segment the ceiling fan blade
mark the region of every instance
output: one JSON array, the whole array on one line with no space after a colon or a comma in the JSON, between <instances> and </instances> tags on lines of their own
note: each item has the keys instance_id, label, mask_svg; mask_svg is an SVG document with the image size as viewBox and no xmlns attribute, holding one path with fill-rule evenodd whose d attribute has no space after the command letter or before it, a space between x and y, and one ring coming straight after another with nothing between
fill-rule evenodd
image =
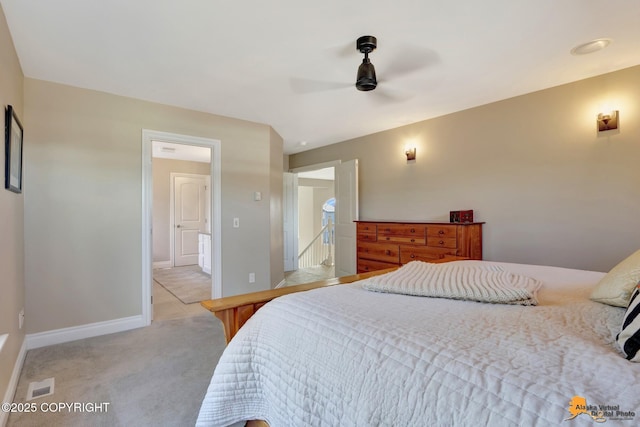
<instances>
[{"instance_id":1,"label":"ceiling fan blade","mask_svg":"<svg viewBox=\"0 0 640 427\"><path fill-rule=\"evenodd\" d=\"M290 78L290 86L295 93L305 94L309 93L326 91L342 89L354 86L354 83L333 82L299 78Z\"/></svg>"},{"instance_id":2,"label":"ceiling fan blade","mask_svg":"<svg viewBox=\"0 0 640 427\"><path fill-rule=\"evenodd\" d=\"M375 101L385 103L399 103L407 101L413 97L413 94L404 93L397 91L392 91L385 87L385 81L378 81L378 86L375 90L371 92L373 96L372 97ZM380 87L381 83L383 87Z\"/></svg>"},{"instance_id":3,"label":"ceiling fan blade","mask_svg":"<svg viewBox=\"0 0 640 427\"><path fill-rule=\"evenodd\" d=\"M391 64L385 68L384 72L379 73L387 78L404 76L440 62L440 58L436 52L429 49L415 47L414 46L407 45L396 49Z\"/></svg>"}]
</instances>

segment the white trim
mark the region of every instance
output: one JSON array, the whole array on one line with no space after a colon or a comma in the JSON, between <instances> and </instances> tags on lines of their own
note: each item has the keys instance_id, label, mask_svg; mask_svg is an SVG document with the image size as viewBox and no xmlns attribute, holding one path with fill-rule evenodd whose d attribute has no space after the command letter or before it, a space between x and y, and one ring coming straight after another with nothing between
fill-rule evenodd
<instances>
[{"instance_id":1,"label":"white trim","mask_svg":"<svg viewBox=\"0 0 640 427\"><path fill-rule=\"evenodd\" d=\"M150 325L153 314L152 299L153 282L152 263L153 256L152 247L152 234L153 220L152 215L153 193L152 160L152 145L151 136L146 134L144 129L142 132L143 139L142 148L142 278L141 291L142 295L141 308L142 317L145 325Z\"/></svg>"},{"instance_id":2,"label":"white trim","mask_svg":"<svg viewBox=\"0 0 640 427\"><path fill-rule=\"evenodd\" d=\"M286 285L286 281L284 278L281 282L276 285L274 289L277 289L285 286Z\"/></svg>"},{"instance_id":3,"label":"white trim","mask_svg":"<svg viewBox=\"0 0 640 427\"><path fill-rule=\"evenodd\" d=\"M153 269L162 268L171 268L172 266L172 264L170 260L168 261L163 261L153 262Z\"/></svg>"},{"instance_id":4,"label":"white trim","mask_svg":"<svg viewBox=\"0 0 640 427\"><path fill-rule=\"evenodd\" d=\"M339 166L343 162L340 160L336 160L332 161L326 162L310 165L294 168L289 169L289 172L294 173L305 172Z\"/></svg>"},{"instance_id":5,"label":"white trim","mask_svg":"<svg viewBox=\"0 0 640 427\"><path fill-rule=\"evenodd\" d=\"M1 403L9 403L13 402L18 384L19 379L27 352L26 339L24 339L16 360L14 366L14 368L3 399ZM10 412L0 411L0 426L4 427L6 425Z\"/></svg>"},{"instance_id":6,"label":"white trim","mask_svg":"<svg viewBox=\"0 0 640 427\"><path fill-rule=\"evenodd\" d=\"M146 326L142 314L134 316L106 321L42 332L41 333L27 334L26 339L27 349L29 350L41 347L58 344L88 338L129 330Z\"/></svg>"},{"instance_id":7,"label":"white trim","mask_svg":"<svg viewBox=\"0 0 640 427\"><path fill-rule=\"evenodd\" d=\"M151 323L153 312L151 303L152 283L152 202L153 193L152 162L152 141L156 140L181 144L196 145L208 147L212 150L210 175L212 182L210 188L211 204L212 208L211 219L212 242L212 298L222 298L222 250L221 193L221 141L213 139L169 133L165 132L143 129L142 134L142 260L142 317L147 326Z\"/></svg>"}]
</instances>

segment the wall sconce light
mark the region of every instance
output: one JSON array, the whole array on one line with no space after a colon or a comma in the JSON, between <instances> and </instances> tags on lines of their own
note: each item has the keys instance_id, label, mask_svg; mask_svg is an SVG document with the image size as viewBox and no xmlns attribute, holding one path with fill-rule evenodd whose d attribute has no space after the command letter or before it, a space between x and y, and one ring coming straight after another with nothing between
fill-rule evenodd
<instances>
[{"instance_id":1,"label":"wall sconce light","mask_svg":"<svg viewBox=\"0 0 640 427\"><path fill-rule=\"evenodd\" d=\"M407 159L407 161L415 160L416 158L416 147L408 147L405 152Z\"/></svg>"},{"instance_id":2,"label":"wall sconce light","mask_svg":"<svg viewBox=\"0 0 640 427\"><path fill-rule=\"evenodd\" d=\"M597 119L597 123L599 133L600 132L611 130L618 129L618 109L606 114L602 113L598 114Z\"/></svg>"}]
</instances>

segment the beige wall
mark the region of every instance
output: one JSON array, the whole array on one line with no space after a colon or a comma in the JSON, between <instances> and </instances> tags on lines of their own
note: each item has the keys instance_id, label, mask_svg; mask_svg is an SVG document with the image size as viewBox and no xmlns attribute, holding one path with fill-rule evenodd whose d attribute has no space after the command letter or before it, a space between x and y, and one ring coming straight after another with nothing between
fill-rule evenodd
<instances>
[{"instance_id":1,"label":"beige wall","mask_svg":"<svg viewBox=\"0 0 640 427\"><path fill-rule=\"evenodd\" d=\"M30 320L27 331L33 333L127 317L141 314L141 188L142 184L141 131L146 129L221 140L222 258L222 291L224 296L271 288L271 214L269 197L281 197L281 193L271 192L272 157L280 159L275 167L282 171L282 149L272 156L273 131L269 126L32 79L25 79L25 113L30 139L25 152L25 169L29 177L31 191L25 194L25 241L27 257L25 271L27 310ZM253 202L254 191L261 191L265 197L262 202ZM240 229L231 228L233 217L240 217ZM256 274L256 283L248 284L250 272Z\"/></svg>"},{"instance_id":2,"label":"beige wall","mask_svg":"<svg viewBox=\"0 0 640 427\"><path fill-rule=\"evenodd\" d=\"M335 195L334 188L334 181L303 178L298 178L298 232L299 244L298 249L300 253L310 244L312 240L320 231L322 227L322 207L327 200Z\"/></svg>"},{"instance_id":3,"label":"beige wall","mask_svg":"<svg viewBox=\"0 0 640 427\"><path fill-rule=\"evenodd\" d=\"M477 220L486 222L484 229L484 254L486 259L520 263L543 264L606 271L640 246L640 66L510 99L290 156L290 168L337 160L360 159L360 219L447 220L449 210L473 209ZM597 135L595 117L605 103L620 110L620 130ZM407 165L403 147L408 141L417 144L417 161Z\"/></svg>"},{"instance_id":4,"label":"beige wall","mask_svg":"<svg viewBox=\"0 0 640 427\"><path fill-rule=\"evenodd\" d=\"M156 262L170 261L170 235L171 231L170 220L170 203L171 181L170 177L171 173L183 173L205 175L210 176L210 163L206 163L191 161L173 160L158 158L154 158L152 162L153 178L153 261Z\"/></svg>"},{"instance_id":5,"label":"beige wall","mask_svg":"<svg viewBox=\"0 0 640 427\"><path fill-rule=\"evenodd\" d=\"M314 187L306 186L300 181L304 181L299 178L298 181L298 255L304 251L313 238L314 234L314 220Z\"/></svg>"},{"instance_id":6,"label":"beige wall","mask_svg":"<svg viewBox=\"0 0 640 427\"><path fill-rule=\"evenodd\" d=\"M0 335L8 334L8 338L0 354L0 399L5 397L14 367L25 338L25 329L18 330L18 314L25 305L24 272L24 195L31 187L28 174L23 177L23 194L17 194L4 189L5 154L4 149L4 132L2 132L2 149L0 149L0 163L2 184L0 191ZM15 51L2 8L0 6L0 104L2 104L2 123L6 122L4 114L7 105L12 105L25 129L23 142L30 145L29 121L25 119L23 105L23 74ZM0 414L1 423L6 414Z\"/></svg>"}]
</instances>

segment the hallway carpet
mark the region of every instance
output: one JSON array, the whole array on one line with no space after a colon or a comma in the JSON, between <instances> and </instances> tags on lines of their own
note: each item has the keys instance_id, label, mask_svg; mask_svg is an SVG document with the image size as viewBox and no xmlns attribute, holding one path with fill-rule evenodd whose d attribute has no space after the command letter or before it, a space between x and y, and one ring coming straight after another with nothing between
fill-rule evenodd
<instances>
[{"instance_id":1,"label":"hallway carpet","mask_svg":"<svg viewBox=\"0 0 640 427\"><path fill-rule=\"evenodd\" d=\"M198 265L178 267L163 269L153 269L153 279L183 302L185 304L198 303L203 300L211 299L212 280L210 275L204 273Z\"/></svg>"}]
</instances>

